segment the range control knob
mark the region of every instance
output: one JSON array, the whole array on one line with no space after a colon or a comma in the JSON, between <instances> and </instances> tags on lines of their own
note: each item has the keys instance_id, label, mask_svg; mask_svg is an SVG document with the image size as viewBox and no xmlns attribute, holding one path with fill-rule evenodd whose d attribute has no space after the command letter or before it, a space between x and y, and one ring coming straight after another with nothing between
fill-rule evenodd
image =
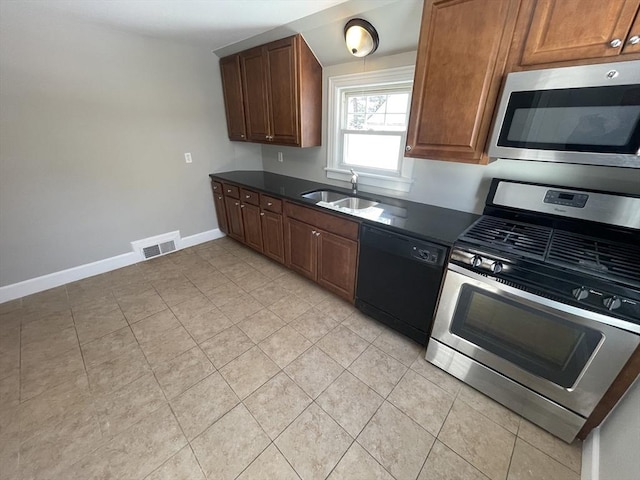
<instances>
[{"instance_id":1,"label":"range control knob","mask_svg":"<svg viewBox=\"0 0 640 480\"><path fill-rule=\"evenodd\" d=\"M580 287L573 290L572 291L573 297L577 300L582 300L588 297L589 295L589 290L584 287Z\"/></svg>"},{"instance_id":2,"label":"range control knob","mask_svg":"<svg viewBox=\"0 0 640 480\"><path fill-rule=\"evenodd\" d=\"M483 261L482 257L478 255L474 255L471 259L471 265L474 267L480 267Z\"/></svg>"},{"instance_id":3,"label":"range control knob","mask_svg":"<svg viewBox=\"0 0 640 480\"><path fill-rule=\"evenodd\" d=\"M613 296L615 297L608 297L603 299L603 305L609 310L614 310L620 307L622 303L621 299L617 297Z\"/></svg>"},{"instance_id":4,"label":"range control knob","mask_svg":"<svg viewBox=\"0 0 640 480\"><path fill-rule=\"evenodd\" d=\"M496 261L492 263L490 268L493 273L500 273L503 269L503 265L501 262L497 261Z\"/></svg>"}]
</instances>

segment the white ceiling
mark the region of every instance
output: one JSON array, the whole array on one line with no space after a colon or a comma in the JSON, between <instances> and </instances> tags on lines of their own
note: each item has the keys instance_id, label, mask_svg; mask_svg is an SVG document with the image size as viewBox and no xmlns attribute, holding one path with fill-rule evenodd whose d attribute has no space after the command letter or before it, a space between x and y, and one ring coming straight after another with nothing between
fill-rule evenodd
<instances>
[{"instance_id":1,"label":"white ceiling","mask_svg":"<svg viewBox=\"0 0 640 480\"><path fill-rule=\"evenodd\" d=\"M342 3L348 0L44 0L40 5L67 15L76 16L83 20L142 34L177 39L198 44L214 50L230 45ZM374 5L377 0L370 0Z\"/></svg>"}]
</instances>

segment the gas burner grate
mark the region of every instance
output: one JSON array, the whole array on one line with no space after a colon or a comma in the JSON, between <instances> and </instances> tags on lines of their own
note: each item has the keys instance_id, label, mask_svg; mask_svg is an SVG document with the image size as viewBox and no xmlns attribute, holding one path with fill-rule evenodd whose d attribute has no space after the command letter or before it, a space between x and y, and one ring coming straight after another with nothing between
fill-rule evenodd
<instances>
[{"instance_id":1,"label":"gas burner grate","mask_svg":"<svg viewBox=\"0 0 640 480\"><path fill-rule=\"evenodd\" d=\"M551 235L551 228L510 221L490 216L483 216L478 220L462 235L460 239L473 243L492 247L518 255L534 259L543 260Z\"/></svg>"},{"instance_id":2,"label":"gas burner grate","mask_svg":"<svg viewBox=\"0 0 640 480\"><path fill-rule=\"evenodd\" d=\"M616 277L640 286L640 247L628 245L586 236L565 231L555 230L551 242L547 258L547 262L574 270L591 273L609 279Z\"/></svg>"}]
</instances>

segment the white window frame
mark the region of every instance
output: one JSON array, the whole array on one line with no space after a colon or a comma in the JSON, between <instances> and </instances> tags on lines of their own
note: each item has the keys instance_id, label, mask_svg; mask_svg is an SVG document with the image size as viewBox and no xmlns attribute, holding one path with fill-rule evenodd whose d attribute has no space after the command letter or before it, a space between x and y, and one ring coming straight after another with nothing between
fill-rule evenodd
<instances>
[{"instance_id":1,"label":"white window frame","mask_svg":"<svg viewBox=\"0 0 640 480\"><path fill-rule=\"evenodd\" d=\"M325 169L328 178L346 181L350 181L351 175L349 168L343 163L342 150L341 120L343 94L361 89L370 90L383 90L398 86L407 86L411 89L414 73L414 65L383 70L328 77L328 103L327 116L328 120L327 165ZM362 167L353 169L359 174L359 184L373 186L403 192L409 192L413 179L413 159L400 154L399 165L399 170L395 172ZM401 145L406 144L406 130L402 135ZM384 132L371 132L371 134L379 134ZM357 132L364 134L368 132Z\"/></svg>"}]
</instances>

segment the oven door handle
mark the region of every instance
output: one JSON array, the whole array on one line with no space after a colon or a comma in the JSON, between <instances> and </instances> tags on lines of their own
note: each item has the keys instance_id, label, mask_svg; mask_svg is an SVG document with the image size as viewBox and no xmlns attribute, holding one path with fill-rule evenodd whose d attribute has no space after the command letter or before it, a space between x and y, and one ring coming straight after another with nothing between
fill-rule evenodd
<instances>
[{"instance_id":1,"label":"oven door handle","mask_svg":"<svg viewBox=\"0 0 640 480\"><path fill-rule=\"evenodd\" d=\"M595 312L559 302L548 298L533 294L499 282L490 277L478 274L463 267L449 263L447 269L447 273L451 272L455 272L472 281L476 287L494 292L498 294L503 292L512 298L523 301L528 304L549 313L560 312L564 313L570 321L593 328L602 324L621 329L638 334L640 334L640 324L634 324L617 318L611 317ZM445 284L447 279L445 276Z\"/></svg>"}]
</instances>

